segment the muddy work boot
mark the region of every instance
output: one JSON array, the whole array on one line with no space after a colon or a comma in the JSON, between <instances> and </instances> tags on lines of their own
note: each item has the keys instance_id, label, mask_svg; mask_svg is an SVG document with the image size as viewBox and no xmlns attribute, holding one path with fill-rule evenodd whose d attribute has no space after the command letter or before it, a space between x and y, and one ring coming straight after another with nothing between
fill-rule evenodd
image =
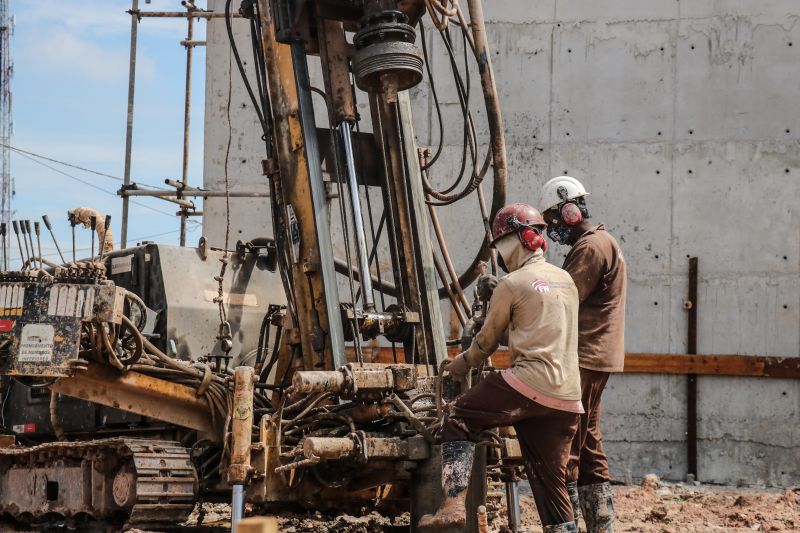
<instances>
[{"instance_id":1,"label":"muddy work boot","mask_svg":"<svg viewBox=\"0 0 800 533\"><path fill-rule=\"evenodd\" d=\"M578 530L576 522L567 522L562 524L543 526L543 533L578 533Z\"/></svg>"},{"instance_id":2,"label":"muddy work boot","mask_svg":"<svg viewBox=\"0 0 800 533\"><path fill-rule=\"evenodd\" d=\"M423 515L417 527L421 530L432 531L466 527L466 495L470 480L473 462L475 443L467 441L444 442L441 446L441 461L443 498L439 508L434 515Z\"/></svg>"},{"instance_id":3,"label":"muddy work boot","mask_svg":"<svg viewBox=\"0 0 800 533\"><path fill-rule=\"evenodd\" d=\"M578 488L581 508L586 528L587 533L613 533L614 510L613 506L611 485L607 482L584 486Z\"/></svg>"},{"instance_id":4,"label":"muddy work boot","mask_svg":"<svg viewBox=\"0 0 800 533\"><path fill-rule=\"evenodd\" d=\"M577 482L567 482L566 486L571 504L574 516L574 521L577 528L580 515L581 510L580 509L579 496L578 491Z\"/></svg>"}]
</instances>

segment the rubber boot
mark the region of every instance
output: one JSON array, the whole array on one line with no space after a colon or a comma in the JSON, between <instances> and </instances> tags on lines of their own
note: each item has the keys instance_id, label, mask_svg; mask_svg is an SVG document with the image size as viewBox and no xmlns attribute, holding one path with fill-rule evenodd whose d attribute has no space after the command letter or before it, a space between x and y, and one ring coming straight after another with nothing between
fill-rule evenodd
<instances>
[{"instance_id":1,"label":"rubber boot","mask_svg":"<svg viewBox=\"0 0 800 533\"><path fill-rule=\"evenodd\" d=\"M578 533L577 523L573 522L567 522L562 524L543 526L543 533Z\"/></svg>"},{"instance_id":2,"label":"rubber boot","mask_svg":"<svg viewBox=\"0 0 800 533\"><path fill-rule=\"evenodd\" d=\"M566 485L574 516L574 521L577 529L579 518L581 513L577 482L567 482Z\"/></svg>"},{"instance_id":3,"label":"rubber boot","mask_svg":"<svg viewBox=\"0 0 800 533\"><path fill-rule=\"evenodd\" d=\"M578 488L581 507L587 533L613 533L614 510L613 506L611 485L607 482L584 486Z\"/></svg>"},{"instance_id":4,"label":"rubber boot","mask_svg":"<svg viewBox=\"0 0 800 533\"><path fill-rule=\"evenodd\" d=\"M444 442L441 446L441 462L443 498L439 508L434 515L423 515L418 525L418 529L432 531L466 527L466 495L471 476L475 447L475 443L467 441Z\"/></svg>"}]
</instances>

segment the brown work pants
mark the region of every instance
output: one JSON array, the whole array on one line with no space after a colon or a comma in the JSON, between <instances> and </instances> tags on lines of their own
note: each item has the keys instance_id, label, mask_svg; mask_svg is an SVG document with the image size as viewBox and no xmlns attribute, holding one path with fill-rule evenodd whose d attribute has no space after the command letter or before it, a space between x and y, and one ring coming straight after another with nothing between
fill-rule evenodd
<instances>
[{"instance_id":1,"label":"brown work pants","mask_svg":"<svg viewBox=\"0 0 800 533\"><path fill-rule=\"evenodd\" d=\"M492 373L450 405L442 426L441 437L443 441L478 440L480 433L489 429L505 426L514 426L520 444L528 477L542 524L550 526L574 521L572 509L565 482L565 476L570 447L578 425L579 414L547 408L527 398L508 385L499 373Z\"/></svg>"},{"instance_id":2,"label":"brown work pants","mask_svg":"<svg viewBox=\"0 0 800 533\"><path fill-rule=\"evenodd\" d=\"M601 396L609 377L610 373L580 368L582 392L582 401L585 411L580 417L580 423L572 444L567 471L567 482L577 482L579 486L583 486L606 482L610 481L607 458L603 448L600 426L601 410Z\"/></svg>"}]
</instances>

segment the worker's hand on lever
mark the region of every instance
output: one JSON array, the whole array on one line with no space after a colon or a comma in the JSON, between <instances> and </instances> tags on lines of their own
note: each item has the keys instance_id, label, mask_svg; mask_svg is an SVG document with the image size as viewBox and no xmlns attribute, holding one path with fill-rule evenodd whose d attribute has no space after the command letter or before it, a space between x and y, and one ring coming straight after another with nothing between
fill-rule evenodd
<instances>
[{"instance_id":1,"label":"worker's hand on lever","mask_svg":"<svg viewBox=\"0 0 800 533\"><path fill-rule=\"evenodd\" d=\"M470 365L467 361L465 355L466 352L462 352L457 356L447 365L446 370L449 372L453 379L459 382L464 382L470 369Z\"/></svg>"},{"instance_id":2,"label":"worker's hand on lever","mask_svg":"<svg viewBox=\"0 0 800 533\"><path fill-rule=\"evenodd\" d=\"M493 293L499 280L494 276L489 274L484 274L479 277L476 284L476 292L479 299L484 302L490 301Z\"/></svg>"}]
</instances>

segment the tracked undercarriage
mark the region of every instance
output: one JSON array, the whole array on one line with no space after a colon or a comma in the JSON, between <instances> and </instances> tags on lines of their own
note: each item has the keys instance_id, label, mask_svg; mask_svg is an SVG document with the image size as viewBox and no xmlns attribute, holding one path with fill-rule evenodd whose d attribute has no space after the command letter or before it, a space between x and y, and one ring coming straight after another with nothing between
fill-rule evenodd
<instances>
[{"instance_id":1,"label":"tracked undercarriage","mask_svg":"<svg viewBox=\"0 0 800 533\"><path fill-rule=\"evenodd\" d=\"M54 442L26 448L0 448L0 512L25 522L37 522L59 518L76 518L133 523L177 523L185 521L193 509L198 493L198 479L187 449L174 442L131 438L114 438L82 442Z\"/></svg>"}]
</instances>

